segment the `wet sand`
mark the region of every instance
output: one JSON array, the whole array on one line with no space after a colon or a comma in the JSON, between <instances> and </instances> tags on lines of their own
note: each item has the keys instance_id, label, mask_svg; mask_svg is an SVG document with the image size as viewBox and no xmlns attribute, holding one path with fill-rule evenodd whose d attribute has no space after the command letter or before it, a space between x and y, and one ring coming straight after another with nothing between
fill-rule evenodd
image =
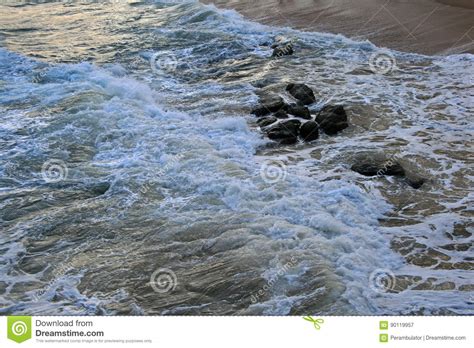
<instances>
[{"instance_id":1,"label":"wet sand","mask_svg":"<svg viewBox=\"0 0 474 348\"><path fill-rule=\"evenodd\" d=\"M351 38L359 40L367 39L379 46L391 48L396 50L426 54L439 54L474 53L474 1L468 0L285 0L203 0L204 3L214 3L217 7L235 9L247 17L265 24L293 27L300 30L339 33Z\"/></svg>"}]
</instances>

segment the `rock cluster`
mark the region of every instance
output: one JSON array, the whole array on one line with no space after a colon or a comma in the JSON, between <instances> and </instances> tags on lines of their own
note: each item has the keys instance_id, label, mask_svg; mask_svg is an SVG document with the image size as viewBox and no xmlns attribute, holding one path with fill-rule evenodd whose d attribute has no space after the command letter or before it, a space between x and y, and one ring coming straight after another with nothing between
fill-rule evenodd
<instances>
[{"instance_id":1,"label":"rock cluster","mask_svg":"<svg viewBox=\"0 0 474 348\"><path fill-rule=\"evenodd\" d=\"M312 115L310 108L317 101L314 91L304 83L289 83L281 94L266 94L260 97L258 105L251 112L258 118L257 124L268 138L281 144L293 144L299 141L310 142L317 140L321 132L333 137L350 126L345 106L331 104L325 105ZM418 189L425 183L425 179L407 172L403 166L396 160L382 160L376 156L369 156L357 159L350 169L364 176L392 176L404 178L411 187ZM294 54L293 44L280 39L270 47L273 49L272 57L278 57ZM292 99L292 102L285 102Z\"/></svg>"},{"instance_id":2,"label":"rock cluster","mask_svg":"<svg viewBox=\"0 0 474 348\"><path fill-rule=\"evenodd\" d=\"M328 135L334 135L341 131L349 126L347 116L343 106L331 105L327 105L321 109L317 115L313 116L308 106L316 102L316 98L312 89L305 84L291 83L286 86L287 97L294 99L294 102L286 103L282 96L274 94L270 95L267 94L260 97L258 106L253 109L252 113L259 118L257 123L269 138L283 144L291 144L296 143L299 139L308 142L318 139L320 129Z\"/></svg>"}]
</instances>

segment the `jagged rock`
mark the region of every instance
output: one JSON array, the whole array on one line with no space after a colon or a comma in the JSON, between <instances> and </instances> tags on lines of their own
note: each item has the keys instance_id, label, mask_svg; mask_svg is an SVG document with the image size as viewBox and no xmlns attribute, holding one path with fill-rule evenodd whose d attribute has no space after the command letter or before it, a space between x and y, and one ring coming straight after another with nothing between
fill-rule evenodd
<instances>
[{"instance_id":1,"label":"jagged rock","mask_svg":"<svg viewBox=\"0 0 474 348\"><path fill-rule=\"evenodd\" d=\"M286 110L288 114L305 119L311 119L311 115L309 109L303 105L293 104L286 106Z\"/></svg>"},{"instance_id":2,"label":"jagged rock","mask_svg":"<svg viewBox=\"0 0 474 348\"><path fill-rule=\"evenodd\" d=\"M347 115L343 106L338 106L328 105L323 107L317 116L316 121L324 132L329 135L334 135L341 131L349 126L348 122Z\"/></svg>"},{"instance_id":3,"label":"jagged rock","mask_svg":"<svg viewBox=\"0 0 474 348\"><path fill-rule=\"evenodd\" d=\"M311 88L304 84L294 84L292 83L287 85L286 90L287 91L296 99L302 102L303 104L308 105L314 103L316 100L315 96Z\"/></svg>"},{"instance_id":4,"label":"jagged rock","mask_svg":"<svg viewBox=\"0 0 474 348\"><path fill-rule=\"evenodd\" d=\"M285 104L283 98L277 95L267 95L260 97L259 101L260 105L253 109L251 113L257 116L264 116L269 114L273 112L276 112L281 109L284 108Z\"/></svg>"},{"instance_id":5,"label":"jagged rock","mask_svg":"<svg viewBox=\"0 0 474 348\"><path fill-rule=\"evenodd\" d=\"M295 119L290 119L292 120L283 121L275 125L268 129L267 134L270 139L280 142L282 144L292 144L297 142L297 138L299 134L299 130L301 125L301 122Z\"/></svg>"},{"instance_id":6,"label":"jagged rock","mask_svg":"<svg viewBox=\"0 0 474 348\"><path fill-rule=\"evenodd\" d=\"M319 128L317 123L313 121L308 121L301 126L300 131L300 136L304 141L309 142L318 139L319 135Z\"/></svg>"}]
</instances>

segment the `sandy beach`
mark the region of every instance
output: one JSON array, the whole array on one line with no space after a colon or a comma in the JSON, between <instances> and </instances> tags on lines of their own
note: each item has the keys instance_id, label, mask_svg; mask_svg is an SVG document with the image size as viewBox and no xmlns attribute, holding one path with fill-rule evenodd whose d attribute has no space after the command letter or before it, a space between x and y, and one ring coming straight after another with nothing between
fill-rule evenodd
<instances>
[{"instance_id":1,"label":"sandy beach","mask_svg":"<svg viewBox=\"0 0 474 348\"><path fill-rule=\"evenodd\" d=\"M367 39L379 46L398 50L432 55L439 54L474 53L474 3L470 0L347 0L266 0L262 1L246 0L204 0L205 3L213 3L220 8L233 8L247 17L266 24L292 27L300 30L339 33L351 38L359 40Z\"/></svg>"}]
</instances>

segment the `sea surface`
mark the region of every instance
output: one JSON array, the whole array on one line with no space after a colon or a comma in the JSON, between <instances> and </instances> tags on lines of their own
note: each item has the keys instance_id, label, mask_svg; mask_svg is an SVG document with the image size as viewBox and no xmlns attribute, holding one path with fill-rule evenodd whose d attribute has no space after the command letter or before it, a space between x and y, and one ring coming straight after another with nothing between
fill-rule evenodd
<instances>
[{"instance_id":1,"label":"sea surface","mask_svg":"<svg viewBox=\"0 0 474 348\"><path fill-rule=\"evenodd\" d=\"M244 19L238 13L195 2L142 1L118 2L2 2L0 9L0 314L67 315L343 315L410 314L441 315L474 314L473 192L474 170L474 56L470 54L432 57L386 50L367 42L355 42L341 36L265 26ZM283 94L289 82L306 83L315 91L317 102L310 107L314 115L326 103L345 105L351 126L336 136L323 135L314 142L278 146L264 137L250 112L262 92ZM363 153L385 155L426 180L418 191L397 177L363 177L349 169ZM270 58L274 40L292 41L295 55Z\"/></svg>"}]
</instances>

